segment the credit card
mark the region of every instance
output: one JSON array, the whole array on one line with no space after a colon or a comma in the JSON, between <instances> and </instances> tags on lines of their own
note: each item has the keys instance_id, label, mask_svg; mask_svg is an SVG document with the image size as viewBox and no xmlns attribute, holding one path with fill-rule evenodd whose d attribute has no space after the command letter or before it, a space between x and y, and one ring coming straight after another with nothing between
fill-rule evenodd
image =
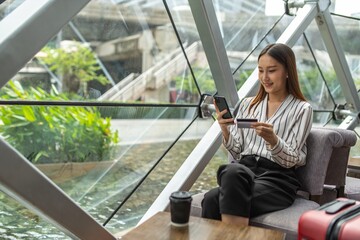
<instances>
[{"instance_id":1,"label":"credit card","mask_svg":"<svg viewBox=\"0 0 360 240\"><path fill-rule=\"evenodd\" d=\"M245 119L236 119L237 127L240 128L250 128L252 123L257 122L259 121L256 119L247 118Z\"/></svg>"}]
</instances>

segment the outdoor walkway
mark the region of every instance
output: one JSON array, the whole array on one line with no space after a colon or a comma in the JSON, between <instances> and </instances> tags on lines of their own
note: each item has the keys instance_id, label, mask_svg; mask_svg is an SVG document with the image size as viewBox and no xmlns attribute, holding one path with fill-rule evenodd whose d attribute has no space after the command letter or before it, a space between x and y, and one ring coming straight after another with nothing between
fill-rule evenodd
<instances>
[{"instance_id":1,"label":"outdoor walkway","mask_svg":"<svg viewBox=\"0 0 360 240\"><path fill-rule=\"evenodd\" d=\"M129 145L137 143L142 143L163 142L174 141L189 124L190 124L191 120L189 119L181 120L183 119L169 119L171 120L163 119L141 119L137 120L131 119L124 120L111 120L111 126L112 130L117 130L120 138L119 145ZM182 139L201 139L212 124L212 120L203 120L199 119L199 120L195 122L185 134Z\"/></svg>"}]
</instances>

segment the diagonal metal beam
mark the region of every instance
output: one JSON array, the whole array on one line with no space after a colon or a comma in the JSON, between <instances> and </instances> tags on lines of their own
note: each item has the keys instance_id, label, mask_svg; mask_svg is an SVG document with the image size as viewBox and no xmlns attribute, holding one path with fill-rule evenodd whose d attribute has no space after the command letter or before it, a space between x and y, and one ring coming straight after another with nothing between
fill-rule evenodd
<instances>
[{"instance_id":1,"label":"diagonal metal beam","mask_svg":"<svg viewBox=\"0 0 360 240\"><path fill-rule=\"evenodd\" d=\"M349 66L346 60L345 55L340 43L332 18L330 14L329 9L325 9L324 11L320 11L316 19L318 27L330 58L334 69L338 79L343 94L346 100L347 106L350 112L346 118L339 127L349 129L354 129L359 123L360 101Z\"/></svg>"},{"instance_id":2,"label":"diagonal metal beam","mask_svg":"<svg viewBox=\"0 0 360 240\"><path fill-rule=\"evenodd\" d=\"M1 154L0 161L0 190L17 200L22 204L38 214L40 216L48 220L48 221L74 239L81 239L96 240L100 239L107 240L112 240L116 239L113 235L108 232L102 225L97 222L87 213L83 210L44 174L34 166L15 149L2 139L0 139L0 150Z\"/></svg>"},{"instance_id":3,"label":"diagonal metal beam","mask_svg":"<svg viewBox=\"0 0 360 240\"><path fill-rule=\"evenodd\" d=\"M321 34L323 40L331 60L342 90L348 104L350 104L352 109L356 111L356 112L360 112L360 102L358 94L347 62L345 56L344 52L342 48L331 16L328 7L326 10L320 11L316 19L317 24Z\"/></svg>"},{"instance_id":4,"label":"diagonal metal beam","mask_svg":"<svg viewBox=\"0 0 360 240\"><path fill-rule=\"evenodd\" d=\"M209 0L189 0L189 3L199 34L208 62L211 72L215 81L216 86L219 95L225 96L229 103L230 107L234 107L237 102L238 102L239 98L236 91L236 88L225 47L213 4L213 2Z\"/></svg>"}]
</instances>

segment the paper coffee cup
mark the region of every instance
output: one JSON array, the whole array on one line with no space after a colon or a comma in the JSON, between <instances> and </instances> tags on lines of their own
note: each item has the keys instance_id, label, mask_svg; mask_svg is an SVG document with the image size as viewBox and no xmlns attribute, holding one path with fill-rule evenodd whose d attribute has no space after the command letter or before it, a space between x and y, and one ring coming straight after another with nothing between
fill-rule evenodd
<instances>
[{"instance_id":1,"label":"paper coffee cup","mask_svg":"<svg viewBox=\"0 0 360 240\"><path fill-rule=\"evenodd\" d=\"M184 227L182 226L187 226L189 221L192 198L192 197L190 193L185 191L176 191L178 192L173 192L170 197L170 205L171 223L173 226Z\"/></svg>"}]
</instances>

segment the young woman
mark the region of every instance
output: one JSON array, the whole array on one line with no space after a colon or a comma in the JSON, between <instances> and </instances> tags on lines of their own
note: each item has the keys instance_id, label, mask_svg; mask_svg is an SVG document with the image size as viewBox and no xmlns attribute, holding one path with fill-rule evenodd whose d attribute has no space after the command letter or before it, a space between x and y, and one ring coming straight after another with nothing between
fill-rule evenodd
<instances>
[{"instance_id":1,"label":"young woman","mask_svg":"<svg viewBox=\"0 0 360 240\"><path fill-rule=\"evenodd\" d=\"M306 101L299 87L295 56L291 48L284 44L277 43L269 45L263 49L258 58L258 76L260 83L259 91L255 97L242 99L237 118L256 118L259 122L251 124L251 128L238 128L233 119L226 119L222 117L227 111L219 112L215 102L217 118L222 131L224 145L232 155L234 160L228 164L220 166L217 173L218 187L207 192L202 203L202 217L216 219L235 224L248 224L249 218L270 212L283 209L291 205L294 201L299 184L294 171L296 167L304 165L307 152L306 139L312 126L312 107Z\"/></svg>"}]
</instances>

